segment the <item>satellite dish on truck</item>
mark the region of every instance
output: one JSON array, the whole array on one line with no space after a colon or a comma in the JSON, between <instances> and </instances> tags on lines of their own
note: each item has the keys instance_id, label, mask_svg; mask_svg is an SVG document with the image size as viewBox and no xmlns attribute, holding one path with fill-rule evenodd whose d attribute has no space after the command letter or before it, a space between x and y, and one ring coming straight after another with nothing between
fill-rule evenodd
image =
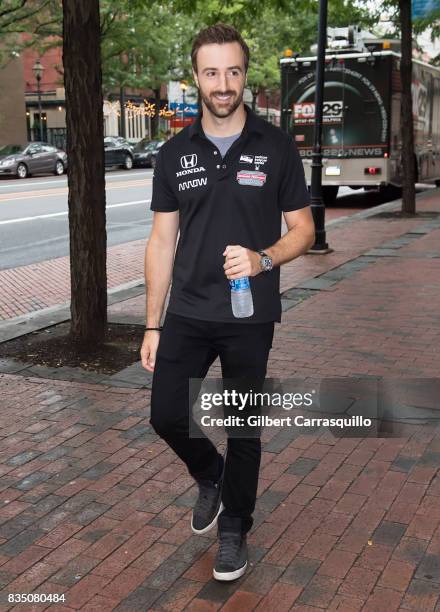
<instances>
[{"instance_id":1,"label":"satellite dish on truck","mask_svg":"<svg viewBox=\"0 0 440 612\"><path fill-rule=\"evenodd\" d=\"M339 52L363 52L368 51L367 42L378 41L377 37L369 31L363 30L359 26L353 25L344 27L327 28L327 53L338 51ZM315 44L310 47L312 53L316 55L317 49L317 45Z\"/></svg>"}]
</instances>

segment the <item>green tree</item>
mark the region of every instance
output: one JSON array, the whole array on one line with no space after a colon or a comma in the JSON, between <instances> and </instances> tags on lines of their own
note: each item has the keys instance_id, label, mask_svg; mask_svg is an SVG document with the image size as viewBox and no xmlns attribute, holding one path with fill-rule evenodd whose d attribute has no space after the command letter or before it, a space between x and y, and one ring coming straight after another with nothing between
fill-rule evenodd
<instances>
[{"instance_id":1,"label":"green tree","mask_svg":"<svg viewBox=\"0 0 440 612\"><path fill-rule=\"evenodd\" d=\"M130 11L124 14L123 19L114 20L106 32L102 42L104 87L109 91L115 88L151 88L154 93L156 113L152 122L153 135L157 134L160 103L160 86L172 79L180 79L189 76L189 48L193 24L187 16L171 13L172 4L154 3L149 8L148 12L140 5L130 5Z\"/></svg>"},{"instance_id":2,"label":"green tree","mask_svg":"<svg viewBox=\"0 0 440 612\"><path fill-rule=\"evenodd\" d=\"M194 20L187 15L174 11L173 2L155 2L139 0L100 0L100 29L103 91L106 96L115 92L122 94L126 88L153 89L156 109L160 109L160 86L171 79L189 78L190 74L190 64L188 59L192 34L194 30ZM49 49L62 45L62 9L59 0L39 0L44 6L44 10L32 16L34 22L31 28L24 16L20 31L27 31L32 34L28 39L20 42L16 39L10 41L10 49L18 52L24 48L33 47L42 54ZM157 112L152 121L153 134L157 133L159 116ZM61 77L63 69L61 65L59 70Z\"/></svg>"},{"instance_id":3,"label":"green tree","mask_svg":"<svg viewBox=\"0 0 440 612\"><path fill-rule=\"evenodd\" d=\"M280 44L275 34L276 30L275 24L279 22L277 12L273 9L268 7L263 13L257 23L252 24L242 30L242 34L249 47L251 59L247 76L247 84L252 94L252 108L255 112L257 95L262 90L269 91L273 89L279 88L280 75L279 68ZM266 28L261 28L261 21L264 21Z\"/></svg>"},{"instance_id":4,"label":"green tree","mask_svg":"<svg viewBox=\"0 0 440 612\"><path fill-rule=\"evenodd\" d=\"M249 0L175 0L173 4L176 10L192 16L194 20L194 34L199 28L221 21L234 25L242 34L250 48L251 58L248 74L248 86L252 93L254 109L258 91L278 89L280 85L279 59L282 55L283 50L289 47L300 53L307 52L311 44L316 42L318 11L318 3L314 0L302 0L294 3L283 0L267 0L259 3ZM368 11L360 7L352 0L332 0L329 9L329 26L343 26L355 23L368 27L375 21Z\"/></svg>"},{"instance_id":5,"label":"green tree","mask_svg":"<svg viewBox=\"0 0 440 612\"><path fill-rule=\"evenodd\" d=\"M0 36L5 36L8 34L16 34L28 31L28 27L36 17L47 9L53 0L3 0L0 7Z\"/></svg>"},{"instance_id":6,"label":"green tree","mask_svg":"<svg viewBox=\"0 0 440 612\"><path fill-rule=\"evenodd\" d=\"M26 33L32 35L35 31L42 16L47 16L50 12L54 0L3 0L0 3L0 65L8 61L10 56L16 56L18 51L18 42L22 34Z\"/></svg>"}]
</instances>

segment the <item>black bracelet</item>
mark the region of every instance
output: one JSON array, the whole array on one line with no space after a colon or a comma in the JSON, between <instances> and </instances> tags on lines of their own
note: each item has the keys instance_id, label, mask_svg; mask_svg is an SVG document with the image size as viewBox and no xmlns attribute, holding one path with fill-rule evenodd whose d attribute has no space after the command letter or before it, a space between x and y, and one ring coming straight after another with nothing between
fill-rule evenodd
<instances>
[{"instance_id":1,"label":"black bracelet","mask_svg":"<svg viewBox=\"0 0 440 612\"><path fill-rule=\"evenodd\" d=\"M145 327L145 331L147 331L152 330L161 332L163 329L163 327L161 326L159 327Z\"/></svg>"}]
</instances>

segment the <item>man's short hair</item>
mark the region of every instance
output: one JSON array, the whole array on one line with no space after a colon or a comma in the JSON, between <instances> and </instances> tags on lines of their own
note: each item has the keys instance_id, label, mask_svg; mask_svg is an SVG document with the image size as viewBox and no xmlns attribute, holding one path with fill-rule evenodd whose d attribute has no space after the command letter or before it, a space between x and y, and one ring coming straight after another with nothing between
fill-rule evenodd
<instances>
[{"instance_id":1,"label":"man's short hair","mask_svg":"<svg viewBox=\"0 0 440 612\"><path fill-rule=\"evenodd\" d=\"M249 47L243 39L241 35L233 26L219 22L203 29L198 33L193 42L191 53L191 62L195 73L197 73L197 52L203 45L214 44L222 44L234 42L238 42L243 51L244 55L245 72L247 72L249 63Z\"/></svg>"}]
</instances>

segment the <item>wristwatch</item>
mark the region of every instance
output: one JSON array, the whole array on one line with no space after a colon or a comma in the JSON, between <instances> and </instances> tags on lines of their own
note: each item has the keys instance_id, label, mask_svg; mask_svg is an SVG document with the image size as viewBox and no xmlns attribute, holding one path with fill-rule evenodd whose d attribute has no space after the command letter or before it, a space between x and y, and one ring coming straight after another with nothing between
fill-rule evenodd
<instances>
[{"instance_id":1,"label":"wristwatch","mask_svg":"<svg viewBox=\"0 0 440 612\"><path fill-rule=\"evenodd\" d=\"M273 267L273 263L272 259L268 254L261 250L257 251L261 257L260 262L260 266L262 271L265 272L269 272L271 271Z\"/></svg>"}]
</instances>

